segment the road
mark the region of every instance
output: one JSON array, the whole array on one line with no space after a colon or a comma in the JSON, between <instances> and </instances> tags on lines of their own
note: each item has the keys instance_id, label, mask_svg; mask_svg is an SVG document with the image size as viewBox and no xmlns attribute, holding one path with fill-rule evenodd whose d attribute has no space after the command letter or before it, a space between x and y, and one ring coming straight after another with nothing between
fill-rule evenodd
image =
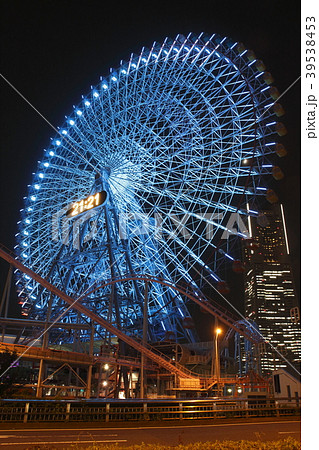
<instances>
[{"instance_id":1,"label":"road","mask_svg":"<svg viewBox=\"0 0 319 450\"><path fill-rule=\"evenodd\" d=\"M63 448L77 444L77 446L95 444L117 443L124 446L143 443L153 444L157 443L171 445L220 440L259 440L264 441L284 439L290 436L300 441L300 421L296 418L285 419L265 419L217 423L200 423L167 424L159 423L142 426L135 425L123 427L122 425L116 426L102 426L83 424L82 423L65 425L65 428L32 428L13 423L0 431L0 449L25 448L32 448L32 446L50 446L50 449Z\"/></svg>"}]
</instances>

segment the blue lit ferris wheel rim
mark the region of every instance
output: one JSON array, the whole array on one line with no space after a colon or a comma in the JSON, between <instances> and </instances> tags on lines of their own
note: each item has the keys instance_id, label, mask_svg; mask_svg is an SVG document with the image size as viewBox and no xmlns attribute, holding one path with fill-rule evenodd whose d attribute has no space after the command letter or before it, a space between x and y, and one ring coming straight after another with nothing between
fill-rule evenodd
<instances>
[{"instance_id":1,"label":"blue lit ferris wheel rim","mask_svg":"<svg viewBox=\"0 0 319 450\"><path fill-rule=\"evenodd\" d=\"M119 213L135 208L151 217L161 217L164 235L168 237L173 234L173 239L161 241L160 252L175 265L175 276L187 277L189 267L195 264L205 267L203 255L210 247L214 248L218 234L225 230L225 218L228 213L237 211L246 198L252 203L256 196L265 193L261 181L267 170L267 156L273 152L275 129L271 107L273 102L268 93L269 86L263 80L263 72L255 70L256 61L247 59L245 50L239 52L237 43L215 35L209 37L202 35L198 36L190 35L186 38L179 34L173 42L167 39L161 44L155 43L151 49L143 49L140 55L133 55L100 81L66 119L44 154L26 197L18 239L18 252L24 262L43 276L47 276L60 244L52 240L52 215L90 193L96 175L109 170L108 181ZM190 225L184 224L195 239L185 240L185 234L176 233L176 221L186 217ZM21 290L29 291L30 297L36 288L30 280L20 279ZM243 161L254 158L254 166L244 166ZM213 228L209 236L203 232L203 226Z\"/></svg>"}]
</instances>

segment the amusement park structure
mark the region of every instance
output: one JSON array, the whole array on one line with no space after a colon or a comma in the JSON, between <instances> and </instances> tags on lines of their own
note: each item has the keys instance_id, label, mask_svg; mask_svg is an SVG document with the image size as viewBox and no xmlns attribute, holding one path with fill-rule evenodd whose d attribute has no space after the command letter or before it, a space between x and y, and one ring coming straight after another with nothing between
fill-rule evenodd
<instances>
[{"instance_id":1,"label":"amusement park structure","mask_svg":"<svg viewBox=\"0 0 319 450\"><path fill-rule=\"evenodd\" d=\"M42 388L53 389L53 385L43 384L43 375L42 371L44 361L63 362L62 368L65 364L82 365L87 366L87 382L80 385L80 389L85 391L87 396L91 396L92 370L94 364L106 364L122 368L123 383L125 387L125 368L139 367L141 373L146 368L159 376L159 369L165 372L160 374L165 378L174 376L175 385L165 390L177 391L208 392L214 388L219 390L225 384L239 384L244 385L247 378L240 378L234 376L222 377L216 372L219 355L217 354L215 361L214 373L203 375L193 372L177 361L177 346L167 342L165 346L176 352L171 358L164 353L160 353L158 348L149 344L144 339L140 341L124 333L104 319L83 306L81 298L75 300L26 267L1 247L0 256L12 265L26 274L53 295L57 296L67 304L69 308L86 316L95 326L83 327L65 327L65 324L58 322L39 324L35 320L27 325L41 330L40 336L32 336L32 342L36 338L41 337L43 342L42 348L11 344L0 344L1 349L14 351L22 357L41 360L38 378L38 394L42 394ZM63 328L76 330L83 329L91 333L90 345L88 353L68 352L61 352L47 348L49 334L51 329L63 329ZM260 337L254 328L234 322L222 311L197 296L193 296L179 287L173 287L177 291L200 305L227 326L256 344L260 341ZM109 349L105 352L101 350L98 355L94 358L94 336L96 323L117 338L119 342L127 345L141 354L142 358L133 358L126 354L118 355ZM168 284L164 281L146 277L139 277L144 280L146 285L153 283ZM254 382L263 388L267 388L267 383L260 377L255 377ZM118 374L115 385L118 391L122 383L121 375ZM140 391L144 396L144 389L143 380L140 380ZM115 284L126 280L112 280L109 284ZM10 320L2 323L10 326ZM124 393L128 396L128 384ZM69 389L74 390L76 386L69 386ZM183 350L181 346L181 360L183 357ZM11 320L11 324L17 323L18 321ZM213 359L212 353L208 359ZM217 346L213 350L217 352ZM54 385L55 390L59 387Z\"/></svg>"},{"instance_id":2,"label":"amusement park structure","mask_svg":"<svg viewBox=\"0 0 319 450\"><path fill-rule=\"evenodd\" d=\"M69 371L69 390L85 391L85 396L100 395L103 386L104 396L146 396L152 379L159 395L193 392L220 393L222 385L252 383L252 377L238 379L234 370L225 376L230 363L228 340L233 334L243 336L250 353L255 385L267 389L267 384L258 374L258 346L264 340L254 323L224 310L219 301L227 301L229 288L222 274L230 270L241 274L245 269L237 248L243 242L253 250L253 244L245 225L247 217L258 217L258 197L276 203L277 195L263 180L271 175L280 180L282 172L271 160L286 153L284 147L276 141L276 136L285 134L285 127L275 119L283 114L283 109L276 101L279 95L262 61L240 43L216 35L210 36L189 34L157 44L124 62L99 82L66 119L47 149L29 188L21 218L14 255L0 247L0 254L15 270L15 282L25 321L2 318L3 327L20 329L12 348L20 357L38 361L37 396L46 395L58 387L52 382L66 367ZM198 324L192 314L193 308L212 315L216 325L212 343L201 343ZM218 337L217 324L224 326L224 338ZM55 370L47 370L53 362L62 364ZM231 217L236 219L237 231L231 224ZM2 348L11 349L10 344L1 343ZM221 354L225 365L221 373ZM83 367L85 377L79 376Z\"/></svg>"}]
</instances>

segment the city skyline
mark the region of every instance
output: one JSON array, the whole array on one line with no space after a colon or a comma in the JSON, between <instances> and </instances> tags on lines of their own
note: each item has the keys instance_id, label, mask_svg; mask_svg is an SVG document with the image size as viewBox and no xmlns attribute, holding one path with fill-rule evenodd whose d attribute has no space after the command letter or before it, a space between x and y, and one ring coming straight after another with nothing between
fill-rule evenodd
<instances>
[{"instance_id":1,"label":"city skyline","mask_svg":"<svg viewBox=\"0 0 319 450\"><path fill-rule=\"evenodd\" d=\"M246 268L245 277L245 316L256 324L265 341L260 357L261 368L265 373L280 368L292 369L280 355L276 353L277 349L299 372L301 368L301 332L300 327L299 301L296 293L290 259L289 243L287 238L284 211L282 204L274 204L267 210L261 212L259 218L249 218L249 227L252 241L247 243L243 251ZM294 320L297 311L299 320Z\"/></svg>"}]
</instances>

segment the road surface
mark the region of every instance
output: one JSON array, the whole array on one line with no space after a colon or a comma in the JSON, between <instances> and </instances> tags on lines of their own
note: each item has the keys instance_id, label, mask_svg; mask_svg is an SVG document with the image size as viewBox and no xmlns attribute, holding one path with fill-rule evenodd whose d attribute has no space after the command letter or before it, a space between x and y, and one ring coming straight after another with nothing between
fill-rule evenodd
<instances>
[{"instance_id":1,"label":"road surface","mask_svg":"<svg viewBox=\"0 0 319 450\"><path fill-rule=\"evenodd\" d=\"M0 430L0 449L27 448L34 446L48 446L52 449L65 448L72 445L80 445L115 443L125 446L144 443L153 444L159 443L173 446L181 443L183 444L221 440L259 440L264 441L284 439L290 436L300 441L300 418L288 418L267 420L263 419L217 423L197 423L191 422L179 424L157 423L146 425L133 424L126 426L120 425L116 426L78 423L66 424L64 428L59 427L51 428L45 424L46 428L34 428L37 424L32 424L33 428L18 424L2 424L7 428Z\"/></svg>"}]
</instances>

